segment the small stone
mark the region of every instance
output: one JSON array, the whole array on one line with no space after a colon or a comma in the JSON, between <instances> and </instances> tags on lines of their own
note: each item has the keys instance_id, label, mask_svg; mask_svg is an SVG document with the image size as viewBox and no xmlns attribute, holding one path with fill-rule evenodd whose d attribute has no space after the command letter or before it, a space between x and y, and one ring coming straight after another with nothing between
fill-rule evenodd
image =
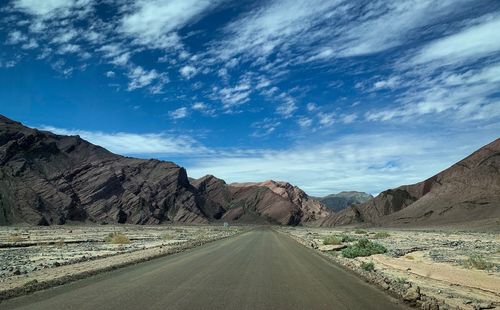
<instances>
[{"instance_id":1,"label":"small stone","mask_svg":"<svg viewBox=\"0 0 500 310\"><path fill-rule=\"evenodd\" d=\"M410 287L406 292L403 297L404 300L413 303L420 299L421 295L420 294L420 288L417 286L413 287Z\"/></svg>"}]
</instances>

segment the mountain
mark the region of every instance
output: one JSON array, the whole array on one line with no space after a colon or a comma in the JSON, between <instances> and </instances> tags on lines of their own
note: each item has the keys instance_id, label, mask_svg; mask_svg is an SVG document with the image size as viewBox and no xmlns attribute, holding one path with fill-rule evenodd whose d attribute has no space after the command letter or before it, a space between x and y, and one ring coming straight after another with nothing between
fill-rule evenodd
<instances>
[{"instance_id":1,"label":"mountain","mask_svg":"<svg viewBox=\"0 0 500 310\"><path fill-rule=\"evenodd\" d=\"M360 204L365 202L373 198L373 196L369 194L363 192L351 191L344 191L337 194L333 194L323 197L315 197L316 201L317 200L334 212L338 212L354 204Z\"/></svg>"},{"instance_id":2,"label":"mountain","mask_svg":"<svg viewBox=\"0 0 500 310\"><path fill-rule=\"evenodd\" d=\"M156 224L166 222L207 223L207 217L198 206L196 191L190 184L185 170L171 162L130 158L116 155L77 136L61 136L27 127L0 115L0 224L23 222L40 225L63 224L69 221L87 221L108 223Z\"/></svg>"},{"instance_id":3,"label":"mountain","mask_svg":"<svg viewBox=\"0 0 500 310\"><path fill-rule=\"evenodd\" d=\"M318 202L311 199L300 189L284 182L268 182L242 186L228 185L222 180L210 175L199 179L188 178L186 170L172 162L131 158L117 155L75 136L64 136L29 128L0 115L0 225L15 223L25 223L39 225L61 224L72 222L155 224L176 222L183 223L207 223L214 220L237 221L256 223L274 223L286 225L295 225L327 216L329 212Z\"/></svg>"},{"instance_id":4,"label":"mountain","mask_svg":"<svg viewBox=\"0 0 500 310\"><path fill-rule=\"evenodd\" d=\"M260 183L239 183L227 184L222 180L218 179L214 176L208 175L192 182L193 186L200 192L205 206L215 210L219 210L222 219L230 221L258 222L264 219L273 223L285 225L293 225L316 220L327 216L331 213L317 201L310 198L307 194L297 187L285 182L268 181Z\"/></svg>"},{"instance_id":5,"label":"mountain","mask_svg":"<svg viewBox=\"0 0 500 310\"><path fill-rule=\"evenodd\" d=\"M390 226L410 226L456 224L460 223L470 225L475 222L496 220L500 219L500 139L497 139L445 170L422 182L387 190L381 193L376 197L362 204L354 205L339 212L322 219L316 223L320 226L331 226L362 223Z\"/></svg>"}]
</instances>

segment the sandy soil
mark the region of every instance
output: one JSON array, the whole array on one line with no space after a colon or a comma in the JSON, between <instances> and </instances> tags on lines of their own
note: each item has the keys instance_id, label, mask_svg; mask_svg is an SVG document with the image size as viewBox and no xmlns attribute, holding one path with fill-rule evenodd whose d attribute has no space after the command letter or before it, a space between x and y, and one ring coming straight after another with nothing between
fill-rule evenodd
<instances>
[{"instance_id":1,"label":"sandy soil","mask_svg":"<svg viewBox=\"0 0 500 310\"><path fill-rule=\"evenodd\" d=\"M280 228L303 244L316 248L330 258L362 275L370 281L376 283L399 296L404 296L410 286L419 288L422 296L417 304L424 309L431 309L430 304L441 307L439 309L500 309L500 235L496 233L464 232L454 231L423 231L385 230L389 235L384 238L376 238L376 230L370 230L358 231L350 229ZM379 254L368 257L346 258L341 254L341 249L332 251L323 245L323 239L329 235L347 235L357 239L366 238L385 246L388 251L384 254ZM486 265L483 271L480 266L471 266L468 259L472 256L481 257ZM370 272L363 270L360 265L364 262L374 262L375 270ZM423 299L432 300L434 303L421 303ZM353 244L357 241L345 242L345 245Z\"/></svg>"},{"instance_id":2,"label":"sandy soil","mask_svg":"<svg viewBox=\"0 0 500 310\"><path fill-rule=\"evenodd\" d=\"M0 227L0 299L8 298L32 291L60 284L101 272L181 251L189 248L236 234L247 228L241 227L199 226L143 226L124 225L120 226L69 226L47 227ZM125 244L116 244L105 242L106 236L116 232L121 233L131 240Z\"/></svg>"}]
</instances>

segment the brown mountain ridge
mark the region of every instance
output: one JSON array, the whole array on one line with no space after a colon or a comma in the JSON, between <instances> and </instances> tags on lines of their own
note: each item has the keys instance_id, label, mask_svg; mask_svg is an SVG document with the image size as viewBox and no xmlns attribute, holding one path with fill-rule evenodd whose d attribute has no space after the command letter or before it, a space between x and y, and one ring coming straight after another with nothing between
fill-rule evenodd
<instances>
[{"instance_id":1,"label":"brown mountain ridge","mask_svg":"<svg viewBox=\"0 0 500 310\"><path fill-rule=\"evenodd\" d=\"M22 223L45 225L74 222L150 224L173 223L206 223L217 220L240 221L294 225L317 220L330 214L319 202L311 200L302 190L284 182L278 184L292 191L286 197L264 184L255 184L248 186L232 186L212 176L206 176L197 180L189 179L185 169L172 162L131 158L117 155L75 136L64 136L29 128L0 115L0 225Z\"/></svg>"}]
</instances>

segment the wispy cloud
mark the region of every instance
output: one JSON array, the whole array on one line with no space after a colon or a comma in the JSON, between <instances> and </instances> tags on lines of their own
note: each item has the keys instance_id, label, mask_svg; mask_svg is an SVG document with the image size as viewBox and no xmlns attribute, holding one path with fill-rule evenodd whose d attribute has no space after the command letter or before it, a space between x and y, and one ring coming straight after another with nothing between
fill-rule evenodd
<instances>
[{"instance_id":1,"label":"wispy cloud","mask_svg":"<svg viewBox=\"0 0 500 310\"><path fill-rule=\"evenodd\" d=\"M169 116L173 119L180 119L184 118L188 116L188 110L186 107L182 107L175 110L169 112Z\"/></svg>"},{"instance_id":2,"label":"wispy cloud","mask_svg":"<svg viewBox=\"0 0 500 310\"><path fill-rule=\"evenodd\" d=\"M125 34L135 39L136 42L154 48L176 48L180 47L180 41L176 31L187 24L196 20L202 14L217 5L219 1L199 0L169 1L162 1L158 0L146 1L138 1L129 9L129 13L124 16L121 23L121 31Z\"/></svg>"},{"instance_id":3,"label":"wispy cloud","mask_svg":"<svg viewBox=\"0 0 500 310\"><path fill-rule=\"evenodd\" d=\"M416 135L405 135L393 133L381 134L352 135L322 143L317 143L313 146L301 145L285 150L263 150L247 155L241 153L205 159L188 166L188 173L194 177L200 177L206 174L216 172L218 176L229 182L241 182L272 179L288 181L301 187L311 194L324 195L341 191L356 189L373 193L377 193L388 188L420 181L444 169L467 155L481 145L473 145L464 142L467 138L460 140L436 136L420 137ZM475 143L485 143L490 142L486 140Z\"/></svg>"},{"instance_id":4,"label":"wispy cloud","mask_svg":"<svg viewBox=\"0 0 500 310\"><path fill-rule=\"evenodd\" d=\"M142 134L122 132L110 133L98 131L92 131L68 129L58 128L50 126L40 126L39 129L53 132L57 134L66 135L78 135L92 143L103 147L115 153L125 155L154 155L158 156L179 155L193 155L205 153L208 154L212 152L190 137L181 135L172 135L164 133L150 133Z\"/></svg>"},{"instance_id":5,"label":"wispy cloud","mask_svg":"<svg viewBox=\"0 0 500 310\"><path fill-rule=\"evenodd\" d=\"M493 15L486 18L481 18L473 24L466 27L460 32L438 39L423 47L411 61L412 66L425 63L434 62L434 65L441 66L450 64L461 63L469 61L476 61L483 57L492 55L500 52L500 40L498 40L498 29L500 29L500 15Z\"/></svg>"}]
</instances>

